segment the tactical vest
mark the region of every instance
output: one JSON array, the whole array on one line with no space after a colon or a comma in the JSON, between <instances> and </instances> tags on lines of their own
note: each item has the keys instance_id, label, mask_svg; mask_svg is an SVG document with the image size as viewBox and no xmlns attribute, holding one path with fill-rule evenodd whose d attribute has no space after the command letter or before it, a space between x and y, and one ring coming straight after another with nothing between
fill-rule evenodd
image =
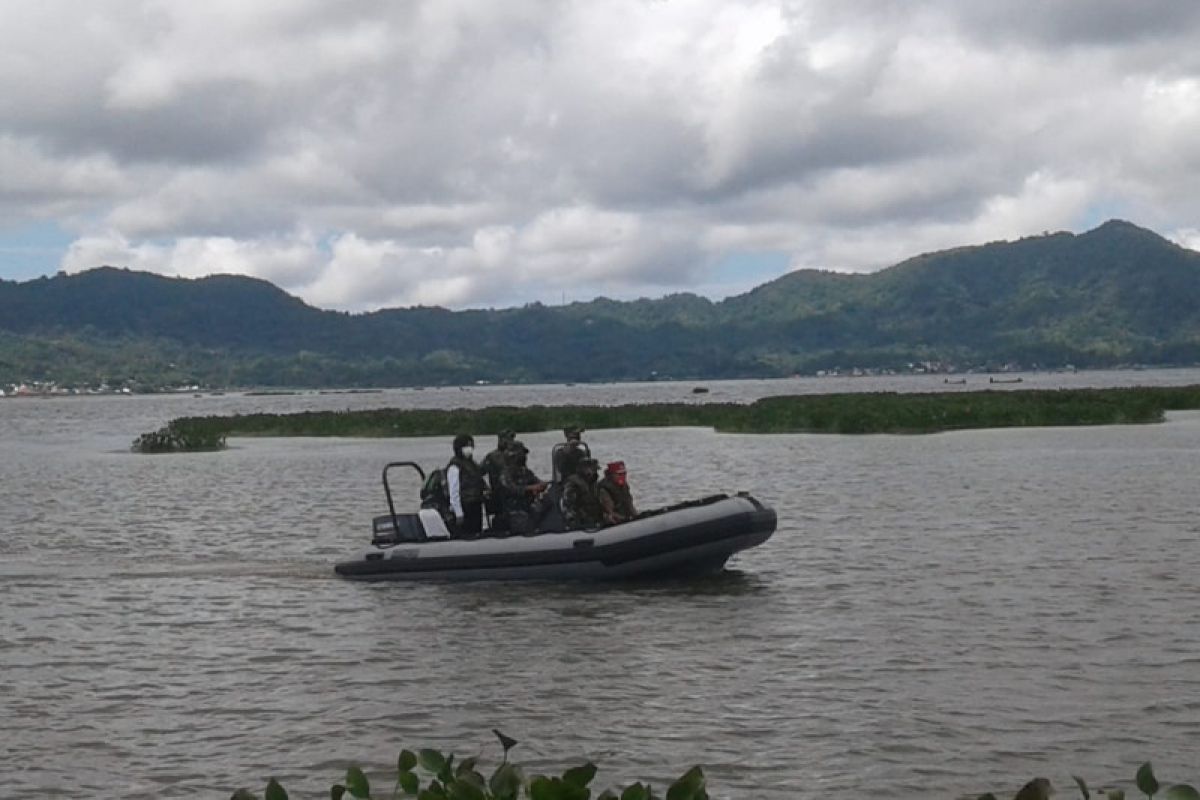
<instances>
[{"instance_id":1,"label":"tactical vest","mask_svg":"<svg viewBox=\"0 0 1200 800\"><path fill-rule=\"evenodd\" d=\"M563 502L563 511L569 525L573 527L595 527L603 524L603 510L595 486L579 475L573 475L568 478L564 487Z\"/></svg>"},{"instance_id":2,"label":"tactical vest","mask_svg":"<svg viewBox=\"0 0 1200 800\"><path fill-rule=\"evenodd\" d=\"M447 466L457 466L459 470L459 483L460 499L463 504L474 504L482 502L485 488L483 476L479 467L473 460L455 456Z\"/></svg>"},{"instance_id":3,"label":"tactical vest","mask_svg":"<svg viewBox=\"0 0 1200 800\"><path fill-rule=\"evenodd\" d=\"M632 499L631 492L628 486L620 486L606 477L597 484L598 493L610 499L614 510L618 515L626 520L633 518L636 514Z\"/></svg>"},{"instance_id":4,"label":"tactical vest","mask_svg":"<svg viewBox=\"0 0 1200 800\"><path fill-rule=\"evenodd\" d=\"M500 478L505 466L505 452L501 449L497 448L486 455L481 465L481 469L486 476L490 487L494 493L500 491Z\"/></svg>"}]
</instances>

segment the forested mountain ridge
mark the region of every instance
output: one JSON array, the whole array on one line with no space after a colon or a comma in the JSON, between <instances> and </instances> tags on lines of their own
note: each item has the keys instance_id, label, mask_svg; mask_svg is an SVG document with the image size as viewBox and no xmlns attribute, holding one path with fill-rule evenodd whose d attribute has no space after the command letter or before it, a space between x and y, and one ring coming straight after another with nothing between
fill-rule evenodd
<instances>
[{"instance_id":1,"label":"forested mountain ridge","mask_svg":"<svg viewBox=\"0 0 1200 800\"><path fill-rule=\"evenodd\" d=\"M1092 366L1200 362L1200 255L1128 222L1112 221L1084 234L1057 233L924 254L870 275L800 270L718 303L688 293L626 302L604 299L553 307L536 304L505 310L392 309L357 315L313 308L263 280L227 275L190 280L104 267L77 274L19 282L0 281L0 385L25 380L267 386L396 385L501 380L534 381L642 379L654 376L699 377L773 376L835 368L905 368L908 363L932 361L964 367L1007 363Z\"/></svg>"}]
</instances>

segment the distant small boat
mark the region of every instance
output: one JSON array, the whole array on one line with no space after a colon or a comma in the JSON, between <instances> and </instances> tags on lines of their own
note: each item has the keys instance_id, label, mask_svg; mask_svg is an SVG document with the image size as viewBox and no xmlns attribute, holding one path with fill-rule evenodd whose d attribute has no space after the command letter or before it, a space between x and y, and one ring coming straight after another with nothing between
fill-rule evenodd
<instances>
[{"instance_id":1,"label":"distant small boat","mask_svg":"<svg viewBox=\"0 0 1200 800\"><path fill-rule=\"evenodd\" d=\"M1011 379L998 379L993 377L989 377L989 383L998 384L1009 384L1022 383L1023 381L1022 377L1018 377Z\"/></svg>"},{"instance_id":2,"label":"distant small boat","mask_svg":"<svg viewBox=\"0 0 1200 800\"><path fill-rule=\"evenodd\" d=\"M709 388L702 386L697 386L692 389L692 394L704 394L709 393Z\"/></svg>"},{"instance_id":3,"label":"distant small boat","mask_svg":"<svg viewBox=\"0 0 1200 800\"><path fill-rule=\"evenodd\" d=\"M967 382L965 378L956 380L944 379L944 384L959 385L965 385Z\"/></svg>"}]
</instances>

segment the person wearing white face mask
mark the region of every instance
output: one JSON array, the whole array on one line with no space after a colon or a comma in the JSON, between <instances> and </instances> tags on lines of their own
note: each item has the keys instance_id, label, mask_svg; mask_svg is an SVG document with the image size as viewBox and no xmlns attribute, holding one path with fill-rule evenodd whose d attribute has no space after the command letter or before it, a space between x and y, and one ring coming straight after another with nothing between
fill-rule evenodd
<instances>
[{"instance_id":1,"label":"person wearing white face mask","mask_svg":"<svg viewBox=\"0 0 1200 800\"><path fill-rule=\"evenodd\" d=\"M469 434L459 434L453 441L454 456L449 462L446 473L451 509L455 518L459 536L463 538L477 538L482 530L482 515L485 484L482 471L473 458L474 440Z\"/></svg>"}]
</instances>

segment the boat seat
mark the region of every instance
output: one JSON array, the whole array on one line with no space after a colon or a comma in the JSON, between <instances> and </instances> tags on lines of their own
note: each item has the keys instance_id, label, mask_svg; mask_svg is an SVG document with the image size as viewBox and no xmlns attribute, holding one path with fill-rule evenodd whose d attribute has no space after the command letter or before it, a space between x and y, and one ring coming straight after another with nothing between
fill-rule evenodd
<instances>
[{"instance_id":1,"label":"boat seat","mask_svg":"<svg viewBox=\"0 0 1200 800\"><path fill-rule=\"evenodd\" d=\"M447 539L451 538L450 532L442 515L435 509L427 509L423 508L418 512L419 516L420 524L422 526L424 537L428 539Z\"/></svg>"},{"instance_id":2,"label":"boat seat","mask_svg":"<svg viewBox=\"0 0 1200 800\"><path fill-rule=\"evenodd\" d=\"M387 514L375 517L373 521L374 542L381 543L418 542L426 540L425 529L418 514L414 513L396 514L394 526L392 514Z\"/></svg>"}]
</instances>

